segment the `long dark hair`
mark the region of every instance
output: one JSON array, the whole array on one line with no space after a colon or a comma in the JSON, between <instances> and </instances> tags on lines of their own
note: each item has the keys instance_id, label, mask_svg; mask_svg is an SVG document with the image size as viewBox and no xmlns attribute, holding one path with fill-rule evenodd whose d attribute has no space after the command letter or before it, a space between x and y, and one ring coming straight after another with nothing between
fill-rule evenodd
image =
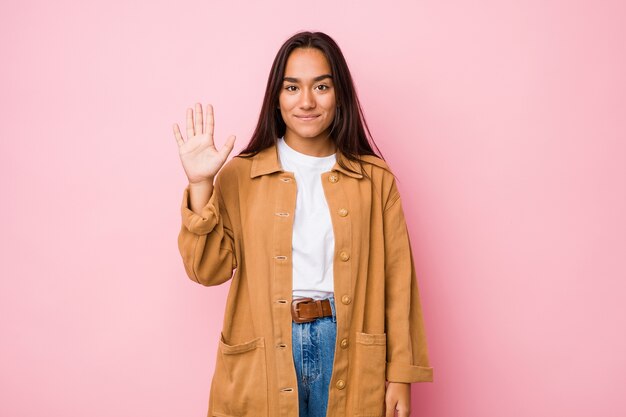
<instances>
[{"instance_id":1,"label":"long dark hair","mask_svg":"<svg viewBox=\"0 0 626 417\"><path fill-rule=\"evenodd\" d=\"M268 147L272 146L278 138L285 134L286 127L279 109L279 96L282 86L285 68L290 53L296 48L316 48L322 52L328 60L331 68L335 92L335 98L338 104L335 116L330 131L330 138L347 159L359 161L359 155L373 155L383 159L382 154L376 145L369 130L359 102L350 72L344 57L337 43L329 36L322 32L301 31L292 36L282 45L275 58L270 71L258 123L246 148L241 151L237 156L251 156ZM377 148L378 154L373 151L370 141ZM339 158L338 163L344 168L348 169Z\"/></svg>"}]
</instances>

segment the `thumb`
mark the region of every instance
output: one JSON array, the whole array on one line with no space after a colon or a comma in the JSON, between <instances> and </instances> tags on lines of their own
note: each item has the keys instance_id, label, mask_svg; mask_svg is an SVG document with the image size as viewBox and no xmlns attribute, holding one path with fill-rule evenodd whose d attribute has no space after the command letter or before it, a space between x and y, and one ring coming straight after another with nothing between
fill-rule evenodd
<instances>
[{"instance_id":1,"label":"thumb","mask_svg":"<svg viewBox=\"0 0 626 417\"><path fill-rule=\"evenodd\" d=\"M390 402L391 403L387 403L385 400L383 407L384 405L385 413L385 417L395 417L395 405Z\"/></svg>"},{"instance_id":2,"label":"thumb","mask_svg":"<svg viewBox=\"0 0 626 417\"><path fill-rule=\"evenodd\" d=\"M225 160L231 152L234 147L234 144L236 137L235 135L230 135L227 140L221 148L219 152L223 158Z\"/></svg>"}]
</instances>

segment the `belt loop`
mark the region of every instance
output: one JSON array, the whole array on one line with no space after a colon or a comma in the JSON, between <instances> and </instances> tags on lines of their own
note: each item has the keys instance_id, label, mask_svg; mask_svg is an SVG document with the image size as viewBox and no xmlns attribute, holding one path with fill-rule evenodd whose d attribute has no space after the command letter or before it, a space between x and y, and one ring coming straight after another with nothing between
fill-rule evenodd
<instances>
[{"instance_id":1,"label":"belt loop","mask_svg":"<svg viewBox=\"0 0 626 417\"><path fill-rule=\"evenodd\" d=\"M332 316L332 321L336 323L336 315L335 304L334 295L331 295L329 298L330 306L331 304Z\"/></svg>"}]
</instances>

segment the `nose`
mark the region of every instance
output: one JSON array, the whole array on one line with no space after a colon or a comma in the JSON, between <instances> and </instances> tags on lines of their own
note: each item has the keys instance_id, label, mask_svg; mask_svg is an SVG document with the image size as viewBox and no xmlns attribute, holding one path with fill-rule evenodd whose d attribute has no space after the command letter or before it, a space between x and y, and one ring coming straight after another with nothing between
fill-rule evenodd
<instances>
[{"instance_id":1,"label":"nose","mask_svg":"<svg viewBox=\"0 0 626 417\"><path fill-rule=\"evenodd\" d=\"M300 107L304 109L308 109L316 107L315 106L315 98L312 92L306 88L302 90L302 91L300 103Z\"/></svg>"}]
</instances>

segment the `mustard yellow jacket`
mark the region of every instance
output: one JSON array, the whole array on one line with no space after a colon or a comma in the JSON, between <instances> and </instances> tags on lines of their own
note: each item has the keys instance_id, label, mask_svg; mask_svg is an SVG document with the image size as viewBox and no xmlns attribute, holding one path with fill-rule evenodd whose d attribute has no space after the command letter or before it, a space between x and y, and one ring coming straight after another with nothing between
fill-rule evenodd
<instances>
[{"instance_id":1,"label":"mustard yellow jacket","mask_svg":"<svg viewBox=\"0 0 626 417\"><path fill-rule=\"evenodd\" d=\"M296 181L293 173L281 169L276 144L249 158L235 156L224 164L215 179L213 194L199 216L189 209L189 189L185 188L181 207L182 224L178 238L178 245L187 275L193 280L205 286L218 285L231 280L209 396L208 417L297 417L299 413L296 373L291 349L292 249L292 230L296 200ZM339 417L382 417L386 381L407 382L432 381L434 369L430 367L412 251L400 197L394 177L385 161L375 156L362 156L362 165L371 178L362 175L357 163L346 159L338 149L336 158L344 160L351 169L347 170L336 163L330 171L320 174L330 211L335 240L334 277L337 334L333 370L329 390L327 415Z\"/></svg>"}]
</instances>

